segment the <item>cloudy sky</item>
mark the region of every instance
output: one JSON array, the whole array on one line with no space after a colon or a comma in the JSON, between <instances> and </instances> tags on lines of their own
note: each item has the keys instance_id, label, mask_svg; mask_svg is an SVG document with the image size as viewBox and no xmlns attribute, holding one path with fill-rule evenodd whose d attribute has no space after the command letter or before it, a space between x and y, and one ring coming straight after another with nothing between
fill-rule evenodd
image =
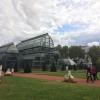
<instances>
[{"instance_id":1,"label":"cloudy sky","mask_svg":"<svg viewBox=\"0 0 100 100\"><path fill-rule=\"evenodd\" d=\"M31 37L36 36L40 34L47 33L47 32L50 34L54 41L55 45L59 44L64 45L87 45L87 44L91 46L92 45L94 44L99 45L100 39L100 0L0 0L0 45L14 41L16 43L17 43L21 40L26 39Z\"/></svg>"}]
</instances>

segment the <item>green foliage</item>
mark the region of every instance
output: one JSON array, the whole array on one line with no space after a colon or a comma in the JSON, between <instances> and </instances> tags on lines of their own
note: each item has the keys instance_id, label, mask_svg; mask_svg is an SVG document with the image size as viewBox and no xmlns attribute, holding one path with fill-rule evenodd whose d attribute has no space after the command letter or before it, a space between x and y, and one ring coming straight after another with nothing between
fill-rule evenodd
<instances>
[{"instance_id":1,"label":"green foliage","mask_svg":"<svg viewBox=\"0 0 100 100\"><path fill-rule=\"evenodd\" d=\"M61 45L57 45L56 48L59 52L60 53L60 57L62 53L62 46Z\"/></svg>"},{"instance_id":2,"label":"green foliage","mask_svg":"<svg viewBox=\"0 0 100 100\"><path fill-rule=\"evenodd\" d=\"M95 62L97 69L97 71L100 71L100 57L96 60L96 64Z\"/></svg>"},{"instance_id":3,"label":"green foliage","mask_svg":"<svg viewBox=\"0 0 100 100\"><path fill-rule=\"evenodd\" d=\"M57 66L57 62L60 57L60 56L59 52L55 52L54 57L53 61L54 60L56 64Z\"/></svg>"},{"instance_id":4,"label":"green foliage","mask_svg":"<svg viewBox=\"0 0 100 100\"><path fill-rule=\"evenodd\" d=\"M95 64L98 58L99 55L100 57L100 47L96 46L94 46L90 48L89 51L89 55L91 56L93 64Z\"/></svg>"},{"instance_id":5,"label":"green foliage","mask_svg":"<svg viewBox=\"0 0 100 100\"><path fill-rule=\"evenodd\" d=\"M63 58L67 58L69 56L68 53L68 46L63 46L62 49L62 54Z\"/></svg>"},{"instance_id":6,"label":"green foliage","mask_svg":"<svg viewBox=\"0 0 100 100\"><path fill-rule=\"evenodd\" d=\"M46 62L47 61L43 62L42 67L42 71L46 71L47 69Z\"/></svg>"},{"instance_id":7,"label":"green foliage","mask_svg":"<svg viewBox=\"0 0 100 100\"><path fill-rule=\"evenodd\" d=\"M29 66L25 66L24 69L24 73L31 73L32 71L31 67Z\"/></svg>"},{"instance_id":8,"label":"green foliage","mask_svg":"<svg viewBox=\"0 0 100 100\"><path fill-rule=\"evenodd\" d=\"M80 58L84 58L85 52L81 47L82 46L71 46L69 49L69 56L72 58L76 58L76 57Z\"/></svg>"},{"instance_id":9,"label":"green foliage","mask_svg":"<svg viewBox=\"0 0 100 100\"><path fill-rule=\"evenodd\" d=\"M46 71L47 70L46 66L42 66L42 71Z\"/></svg>"},{"instance_id":10,"label":"green foliage","mask_svg":"<svg viewBox=\"0 0 100 100\"><path fill-rule=\"evenodd\" d=\"M51 62L50 69L51 72L56 72L57 70L56 66L56 62L54 60Z\"/></svg>"},{"instance_id":11,"label":"green foliage","mask_svg":"<svg viewBox=\"0 0 100 100\"><path fill-rule=\"evenodd\" d=\"M63 46L60 45L56 46L56 49L59 51L61 59L62 58L67 58L68 56L68 46Z\"/></svg>"},{"instance_id":12,"label":"green foliage","mask_svg":"<svg viewBox=\"0 0 100 100\"><path fill-rule=\"evenodd\" d=\"M99 57L96 62L97 66L100 66L100 57Z\"/></svg>"},{"instance_id":13,"label":"green foliage","mask_svg":"<svg viewBox=\"0 0 100 100\"><path fill-rule=\"evenodd\" d=\"M79 58L84 58L85 52L81 47L82 46L72 46L68 48L68 46L63 46L59 45L55 47L57 48L56 49L60 52L60 56L63 58L68 58L69 57L74 58L78 57Z\"/></svg>"}]
</instances>

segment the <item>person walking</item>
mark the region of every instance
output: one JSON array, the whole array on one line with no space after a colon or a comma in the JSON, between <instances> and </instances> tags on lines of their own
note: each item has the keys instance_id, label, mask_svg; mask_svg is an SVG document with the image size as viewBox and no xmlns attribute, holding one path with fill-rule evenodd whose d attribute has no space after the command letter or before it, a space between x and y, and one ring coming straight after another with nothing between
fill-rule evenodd
<instances>
[{"instance_id":1,"label":"person walking","mask_svg":"<svg viewBox=\"0 0 100 100\"><path fill-rule=\"evenodd\" d=\"M86 75L87 81L88 83L90 79L93 83L93 77L91 72L92 68L92 66L88 66L87 68Z\"/></svg>"},{"instance_id":2,"label":"person walking","mask_svg":"<svg viewBox=\"0 0 100 100\"><path fill-rule=\"evenodd\" d=\"M92 66L91 73L93 76L93 80L94 82L97 78L97 74L96 67L94 66Z\"/></svg>"},{"instance_id":3,"label":"person walking","mask_svg":"<svg viewBox=\"0 0 100 100\"><path fill-rule=\"evenodd\" d=\"M0 62L0 83L2 80L3 75L2 68L2 64Z\"/></svg>"},{"instance_id":4,"label":"person walking","mask_svg":"<svg viewBox=\"0 0 100 100\"><path fill-rule=\"evenodd\" d=\"M96 69L93 65L91 69L91 74L93 78L93 81L97 80L96 79Z\"/></svg>"}]
</instances>

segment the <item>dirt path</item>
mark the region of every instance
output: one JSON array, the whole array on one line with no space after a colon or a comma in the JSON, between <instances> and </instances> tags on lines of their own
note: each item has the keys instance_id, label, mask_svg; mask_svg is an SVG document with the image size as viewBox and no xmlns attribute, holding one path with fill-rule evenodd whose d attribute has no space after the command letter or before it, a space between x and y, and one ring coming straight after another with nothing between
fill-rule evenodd
<instances>
[{"instance_id":1,"label":"dirt path","mask_svg":"<svg viewBox=\"0 0 100 100\"><path fill-rule=\"evenodd\" d=\"M29 74L23 73L15 73L14 76L21 77L31 78L42 79L52 81L56 81L61 82L65 79L63 77L55 76L50 76L46 74L41 74L37 73L39 74L27 73ZM93 83L91 82L87 83L86 80L87 79L75 78L76 84L87 85L91 86L95 86L100 87L100 80L98 80Z\"/></svg>"}]
</instances>

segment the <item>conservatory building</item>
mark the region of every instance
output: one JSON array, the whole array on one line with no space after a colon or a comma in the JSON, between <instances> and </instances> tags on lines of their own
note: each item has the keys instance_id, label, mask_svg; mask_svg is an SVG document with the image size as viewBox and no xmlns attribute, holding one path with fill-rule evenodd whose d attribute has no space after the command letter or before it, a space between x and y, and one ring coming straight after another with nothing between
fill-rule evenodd
<instances>
[{"instance_id":1,"label":"conservatory building","mask_svg":"<svg viewBox=\"0 0 100 100\"><path fill-rule=\"evenodd\" d=\"M51 59L53 59L54 51L55 51L54 46L53 40L52 39L47 32L46 34L40 35L26 40L22 41L17 45L17 49L19 50L18 60L20 68L21 67L26 67L24 66L28 67L30 66L34 68L41 68L45 63L47 67L48 66L50 62Z\"/></svg>"},{"instance_id":2,"label":"conservatory building","mask_svg":"<svg viewBox=\"0 0 100 100\"><path fill-rule=\"evenodd\" d=\"M15 68L13 69L17 70L17 62L18 50L14 44L15 43L10 43L5 45L4 45L0 47L0 64L4 65L3 66L3 70L6 71L8 67L9 68Z\"/></svg>"}]
</instances>

